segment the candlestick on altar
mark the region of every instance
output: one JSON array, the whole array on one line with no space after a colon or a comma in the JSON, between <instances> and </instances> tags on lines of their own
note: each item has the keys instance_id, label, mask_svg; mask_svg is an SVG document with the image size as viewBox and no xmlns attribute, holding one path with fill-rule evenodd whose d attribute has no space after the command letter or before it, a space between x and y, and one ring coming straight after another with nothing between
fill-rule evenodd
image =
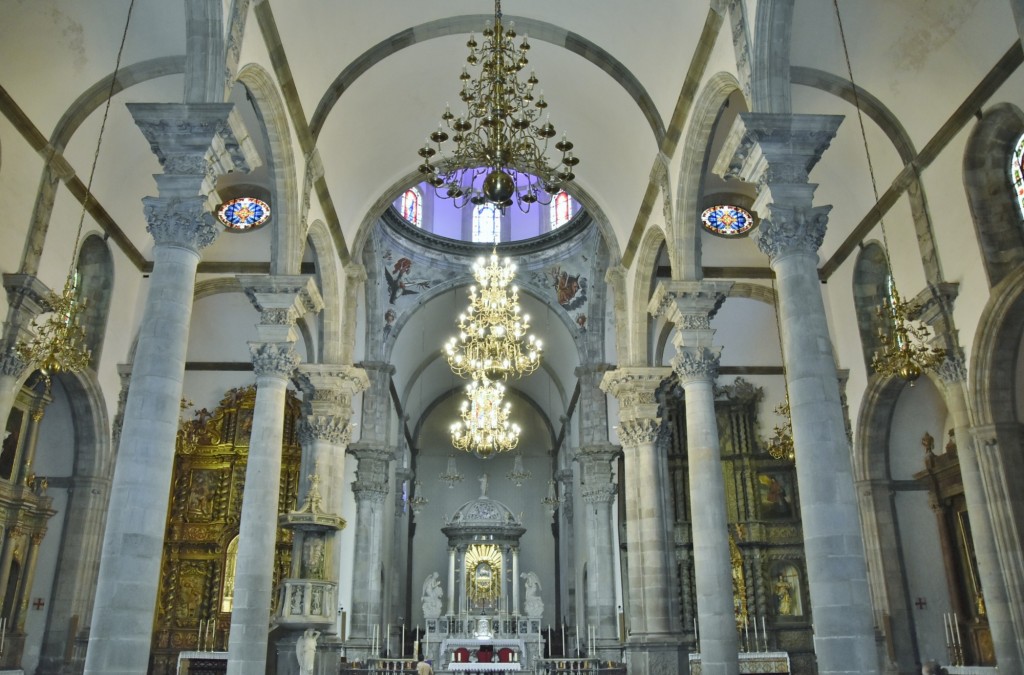
<instances>
[{"instance_id":1,"label":"candlestick on altar","mask_svg":"<svg viewBox=\"0 0 1024 675\"><path fill-rule=\"evenodd\" d=\"M200 619L197 634L197 651L202 651L203 632L204 626L204 620Z\"/></svg>"},{"instance_id":2,"label":"candlestick on altar","mask_svg":"<svg viewBox=\"0 0 1024 675\"><path fill-rule=\"evenodd\" d=\"M749 622L745 622L744 627L744 651L749 652Z\"/></svg>"},{"instance_id":3,"label":"candlestick on altar","mask_svg":"<svg viewBox=\"0 0 1024 675\"><path fill-rule=\"evenodd\" d=\"M213 618L207 621L207 632L206 645L207 651L212 651L215 647L215 641L216 625Z\"/></svg>"},{"instance_id":4,"label":"candlestick on altar","mask_svg":"<svg viewBox=\"0 0 1024 675\"><path fill-rule=\"evenodd\" d=\"M759 651L758 643L757 624L756 617L749 620L753 623L754 635L754 651Z\"/></svg>"},{"instance_id":5,"label":"candlestick on altar","mask_svg":"<svg viewBox=\"0 0 1024 675\"><path fill-rule=\"evenodd\" d=\"M764 643L764 651L767 652L769 648L768 647L768 639L766 627L766 622L765 617L763 614L761 618L762 620L762 632Z\"/></svg>"},{"instance_id":6,"label":"candlestick on altar","mask_svg":"<svg viewBox=\"0 0 1024 675\"><path fill-rule=\"evenodd\" d=\"M401 633L401 644L400 648L401 656L403 659L405 655L404 653L405 633L405 625L403 622Z\"/></svg>"},{"instance_id":7,"label":"candlestick on altar","mask_svg":"<svg viewBox=\"0 0 1024 675\"><path fill-rule=\"evenodd\" d=\"M561 631L562 643L561 641L562 649L562 655L563 657L567 656L566 649L565 627L565 623L563 619L563 623L561 627Z\"/></svg>"},{"instance_id":8,"label":"candlestick on altar","mask_svg":"<svg viewBox=\"0 0 1024 675\"><path fill-rule=\"evenodd\" d=\"M4 653L3 652L4 646L8 621L6 617L4 618L0 618L0 654Z\"/></svg>"},{"instance_id":9,"label":"candlestick on altar","mask_svg":"<svg viewBox=\"0 0 1024 675\"><path fill-rule=\"evenodd\" d=\"M700 655L700 644L697 618L694 618L694 623L695 643L696 653Z\"/></svg>"}]
</instances>

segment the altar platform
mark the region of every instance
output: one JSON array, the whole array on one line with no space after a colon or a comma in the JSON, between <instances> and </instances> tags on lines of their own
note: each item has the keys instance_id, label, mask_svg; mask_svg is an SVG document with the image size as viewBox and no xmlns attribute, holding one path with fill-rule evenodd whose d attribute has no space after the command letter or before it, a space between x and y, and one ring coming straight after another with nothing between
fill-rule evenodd
<instances>
[{"instance_id":1,"label":"altar platform","mask_svg":"<svg viewBox=\"0 0 1024 675\"><path fill-rule=\"evenodd\" d=\"M178 654L177 669L178 675L214 675L227 672L228 652L200 651L183 651Z\"/></svg>"},{"instance_id":2,"label":"altar platform","mask_svg":"<svg viewBox=\"0 0 1024 675\"><path fill-rule=\"evenodd\" d=\"M740 675L757 674L780 674L787 675L791 672L788 652L766 652L740 652L739 657L739 671ZM701 655L697 653L690 653L689 658L690 675L701 675Z\"/></svg>"}]
</instances>

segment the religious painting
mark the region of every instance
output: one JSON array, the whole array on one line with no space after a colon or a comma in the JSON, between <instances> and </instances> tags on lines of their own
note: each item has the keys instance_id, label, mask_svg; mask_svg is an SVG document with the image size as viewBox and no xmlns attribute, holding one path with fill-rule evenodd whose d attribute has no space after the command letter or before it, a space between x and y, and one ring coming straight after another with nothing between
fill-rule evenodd
<instances>
[{"instance_id":1,"label":"religious painting","mask_svg":"<svg viewBox=\"0 0 1024 675\"><path fill-rule=\"evenodd\" d=\"M0 478L11 480L14 472L14 467L25 414L22 409L13 406L7 421L5 433L0 452Z\"/></svg>"},{"instance_id":2,"label":"religious painting","mask_svg":"<svg viewBox=\"0 0 1024 675\"><path fill-rule=\"evenodd\" d=\"M206 607L207 601L206 594L210 569L208 563L196 561L182 562L179 569L178 584L178 597L175 607L177 620L188 623L203 617L208 612Z\"/></svg>"},{"instance_id":3,"label":"religious painting","mask_svg":"<svg viewBox=\"0 0 1024 675\"><path fill-rule=\"evenodd\" d=\"M791 519L796 517L795 498L792 473L785 471L774 471L758 473L758 501L760 518L767 520Z\"/></svg>"},{"instance_id":4,"label":"religious painting","mask_svg":"<svg viewBox=\"0 0 1024 675\"><path fill-rule=\"evenodd\" d=\"M427 290L431 287L430 281L423 279L418 279L411 277L415 265L409 257L401 257L393 262L389 251L383 255L385 280L388 294L388 302L393 305L401 298L408 295L415 295Z\"/></svg>"},{"instance_id":5,"label":"religious painting","mask_svg":"<svg viewBox=\"0 0 1024 675\"><path fill-rule=\"evenodd\" d=\"M793 564L783 564L776 567L771 582L772 596L774 613L778 618L800 617L804 615L799 569Z\"/></svg>"},{"instance_id":6,"label":"religious painting","mask_svg":"<svg viewBox=\"0 0 1024 675\"><path fill-rule=\"evenodd\" d=\"M579 272L574 273L556 265L547 269L544 274L544 281L537 280L542 285L551 285L555 290L555 294L558 304L568 311L574 311L584 306L587 301L588 280Z\"/></svg>"},{"instance_id":7,"label":"religious painting","mask_svg":"<svg viewBox=\"0 0 1024 675\"><path fill-rule=\"evenodd\" d=\"M189 492L187 500L186 520L190 522L209 522L213 519L215 497L221 478L221 471L210 469L198 469L191 472Z\"/></svg>"}]
</instances>

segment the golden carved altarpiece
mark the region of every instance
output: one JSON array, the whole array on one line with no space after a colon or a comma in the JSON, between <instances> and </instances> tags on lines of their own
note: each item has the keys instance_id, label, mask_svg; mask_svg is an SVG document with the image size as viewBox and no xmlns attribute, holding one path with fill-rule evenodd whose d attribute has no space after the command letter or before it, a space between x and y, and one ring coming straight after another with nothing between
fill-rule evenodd
<instances>
[{"instance_id":1,"label":"golden carved altarpiece","mask_svg":"<svg viewBox=\"0 0 1024 675\"><path fill-rule=\"evenodd\" d=\"M226 650L233 590L234 566L255 398L255 386L229 389L214 412L203 409L181 424L176 449L153 640L151 673L175 673L179 652L202 648ZM279 514L296 508L301 456L296 427L301 413L299 400L290 391L285 406ZM291 565L292 533L282 528L278 532L274 571L274 584L287 575Z\"/></svg>"}]
</instances>

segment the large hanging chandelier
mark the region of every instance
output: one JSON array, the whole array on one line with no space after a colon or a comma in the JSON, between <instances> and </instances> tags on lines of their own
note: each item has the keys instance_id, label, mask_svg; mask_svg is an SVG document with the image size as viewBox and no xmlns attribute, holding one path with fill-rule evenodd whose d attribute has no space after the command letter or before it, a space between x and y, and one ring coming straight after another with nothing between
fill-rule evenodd
<instances>
[{"instance_id":1,"label":"large hanging chandelier","mask_svg":"<svg viewBox=\"0 0 1024 675\"><path fill-rule=\"evenodd\" d=\"M889 330L881 332L882 348L873 355L872 368L881 376L898 376L911 383L918 379L924 370L935 368L945 360L946 350L940 347L928 347L931 337L929 328L921 321L915 326L910 318L919 312L916 306L902 299L896 288L884 219L880 213L879 220L887 269L887 295L884 305L878 309L878 314L886 323ZM858 87L855 82L842 20L837 0L833 1L839 32L863 145L866 156L875 203L879 203L879 195L861 109Z\"/></svg>"},{"instance_id":2,"label":"large hanging chandelier","mask_svg":"<svg viewBox=\"0 0 1024 675\"><path fill-rule=\"evenodd\" d=\"M462 70L460 98L467 106L465 113L457 117L447 105L436 131L432 132L418 154L424 159L419 169L439 197L453 199L456 205L494 203L503 210L514 202L525 212L536 202L546 204L575 177L573 170L580 160L572 154L573 144L564 136L553 146L562 156L556 164L549 166L547 157L548 143L558 133L547 117L541 123L541 115L548 106L542 92L535 96L534 91L539 81L533 71L526 80L520 80L520 74L528 64L527 53L530 47L526 36L516 47L514 25L503 26L500 0L495 0L495 21L484 29L482 46L471 36L467 44L470 52L466 60L469 66L481 68L478 78L473 80L466 66Z\"/></svg>"},{"instance_id":3,"label":"large hanging chandelier","mask_svg":"<svg viewBox=\"0 0 1024 675\"><path fill-rule=\"evenodd\" d=\"M500 383L483 378L472 382L466 388L467 400L463 402L459 412L463 422L456 422L450 428L453 447L472 453L485 460L493 454L512 450L519 444L520 426L509 422L508 418L511 406L504 399L505 387Z\"/></svg>"},{"instance_id":4,"label":"large hanging chandelier","mask_svg":"<svg viewBox=\"0 0 1024 675\"><path fill-rule=\"evenodd\" d=\"M134 4L134 0L129 5L114 69L106 99L104 112L98 135L71 254L72 258L62 291L58 293L52 291L46 298L48 313L32 320L30 327L33 337L26 341L18 341L14 350L31 368L39 370L45 380L47 389L51 386L51 375L60 372L79 372L88 367L91 360L91 352L86 343L86 331L80 324L80 316L87 306L79 297L78 285L80 280L76 262L80 242L105 129L115 89L119 81L118 76L128 29Z\"/></svg>"},{"instance_id":5,"label":"large hanging chandelier","mask_svg":"<svg viewBox=\"0 0 1024 675\"><path fill-rule=\"evenodd\" d=\"M463 377L501 379L532 373L539 366L542 347L541 341L526 333L529 328L529 315L521 314L517 287L512 284L516 268L509 258L501 263L494 251L488 260L479 258L473 266L474 276L479 285L470 286L468 309L458 317L459 335L451 338L443 349L454 373Z\"/></svg>"}]
</instances>

